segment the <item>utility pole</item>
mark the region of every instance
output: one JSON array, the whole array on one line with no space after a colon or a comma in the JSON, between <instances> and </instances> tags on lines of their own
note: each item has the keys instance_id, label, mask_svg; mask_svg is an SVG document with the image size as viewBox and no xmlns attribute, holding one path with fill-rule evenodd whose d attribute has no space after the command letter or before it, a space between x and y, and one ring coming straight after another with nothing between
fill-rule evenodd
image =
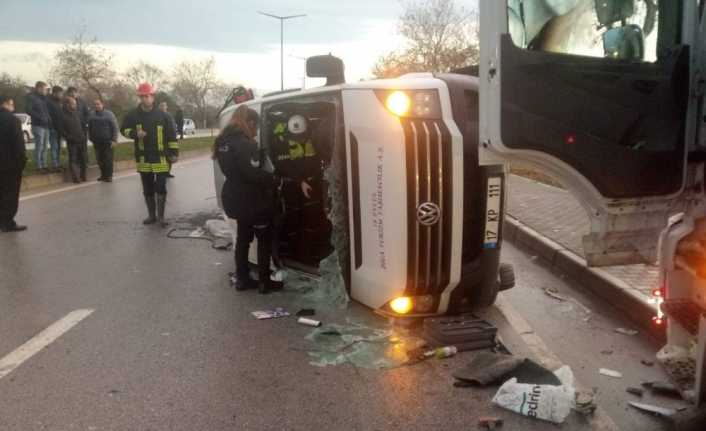
<instances>
[{"instance_id":1,"label":"utility pole","mask_svg":"<svg viewBox=\"0 0 706 431\"><path fill-rule=\"evenodd\" d=\"M281 51L280 55L281 59L281 90L284 90L284 81L283 50L284 38L283 34L284 28L284 21L296 18L305 17L307 16L305 14L285 16L280 16L259 11L258 10L258 14L280 20L280 30Z\"/></svg>"}]
</instances>

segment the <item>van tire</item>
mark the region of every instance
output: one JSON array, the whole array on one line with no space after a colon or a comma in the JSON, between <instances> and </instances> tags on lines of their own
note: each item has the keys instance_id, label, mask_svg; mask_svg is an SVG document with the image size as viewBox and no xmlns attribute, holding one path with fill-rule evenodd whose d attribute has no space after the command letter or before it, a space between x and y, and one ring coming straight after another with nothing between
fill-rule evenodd
<instances>
[{"instance_id":1,"label":"van tire","mask_svg":"<svg viewBox=\"0 0 706 431\"><path fill-rule=\"evenodd\" d=\"M498 270L499 284L499 290L504 291L513 288L515 285L515 277L514 268L511 264L505 263L501 263Z\"/></svg>"}]
</instances>

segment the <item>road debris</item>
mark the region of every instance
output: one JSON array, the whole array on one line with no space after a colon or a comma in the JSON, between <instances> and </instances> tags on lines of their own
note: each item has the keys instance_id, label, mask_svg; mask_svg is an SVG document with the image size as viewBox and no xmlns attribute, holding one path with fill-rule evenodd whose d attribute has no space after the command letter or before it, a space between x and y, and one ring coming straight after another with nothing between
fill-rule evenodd
<instances>
[{"instance_id":1,"label":"road debris","mask_svg":"<svg viewBox=\"0 0 706 431\"><path fill-rule=\"evenodd\" d=\"M569 301L569 298L563 296L559 294L557 289L551 288L545 288L544 291L547 295L557 300L564 302Z\"/></svg>"},{"instance_id":2,"label":"road debris","mask_svg":"<svg viewBox=\"0 0 706 431\"><path fill-rule=\"evenodd\" d=\"M305 318L307 317L298 317L300 318L296 321L300 324L313 327L317 327L321 326L321 321Z\"/></svg>"},{"instance_id":3,"label":"road debris","mask_svg":"<svg viewBox=\"0 0 706 431\"><path fill-rule=\"evenodd\" d=\"M653 361L645 360L641 360L641 364L646 366L651 367L655 364L654 363Z\"/></svg>"},{"instance_id":4,"label":"road debris","mask_svg":"<svg viewBox=\"0 0 706 431\"><path fill-rule=\"evenodd\" d=\"M493 347L496 345L497 328L490 323L481 319L474 315L459 315L425 319L423 325L423 337L428 341L430 345L445 346L455 346L458 351L466 351L483 349Z\"/></svg>"},{"instance_id":5,"label":"road debris","mask_svg":"<svg viewBox=\"0 0 706 431\"><path fill-rule=\"evenodd\" d=\"M602 350L600 353L604 355L611 355L615 352L612 350Z\"/></svg>"},{"instance_id":6,"label":"road debris","mask_svg":"<svg viewBox=\"0 0 706 431\"><path fill-rule=\"evenodd\" d=\"M674 416L677 412L677 410L669 408L665 408L653 405L630 401L629 405L639 410L647 412L657 416L666 417Z\"/></svg>"},{"instance_id":7,"label":"road debris","mask_svg":"<svg viewBox=\"0 0 706 431\"><path fill-rule=\"evenodd\" d=\"M623 334L624 335L633 336L638 334L639 332L636 330L628 329L620 327L613 330L617 333Z\"/></svg>"},{"instance_id":8,"label":"road debris","mask_svg":"<svg viewBox=\"0 0 706 431\"><path fill-rule=\"evenodd\" d=\"M347 364L358 368L373 369L387 369L410 365L407 352L425 344L423 339L409 335L396 328L375 328L358 323L349 320L346 325L334 324L327 324L313 330L305 338L314 343L314 348L308 351L310 358L310 365L321 367L343 365Z\"/></svg>"},{"instance_id":9,"label":"road debris","mask_svg":"<svg viewBox=\"0 0 706 431\"><path fill-rule=\"evenodd\" d=\"M677 387L670 383L661 381L651 381L642 383L642 387L649 389L652 393L665 396L681 399L682 397L680 392Z\"/></svg>"},{"instance_id":10,"label":"road debris","mask_svg":"<svg viewBox=\"0 0 706 431\"><path fill-rule=\"evenodd\" d=\"M306 308L299 310L295 315L298 317L309 317L317 315L315 309L307 308Z\"/></svg>"},{"instance_id":11,"label":"road debris","mask_svg":"<svg viewBox=\"0 0 706 431\"><path fill-rule=\"evenodd\" d=\"M619 372L614 370L604 368L600 368L599 370L599 374L615 378L623 378L622 373Z\"/></svg>"},{"instance_id":12,"label":"road debris","mask_svg":"<svg viewBox=\"0 0 706 431\"><path fill-rule=\"evenodd\" d=\"M458 380L453 385L457 387L482 386L503 382L511 378L516 378L518 383L559 386L561 382L555 374L528 358L520 358L507 354L488 352L480 352L473 357L469 364L455 371L452 376Z\"/></svg>"},{"instance_id":13,"label":"road debris","mask_svg":"<svg viewBox=\"0 0 706 431\"><path fill-rule=\"evenodd\" d=\"M574 385L574 376L569 366L563 366L554 372L562 384L558 386L530 384L524 384L518 383L516 378L510 379L501 386L493 399L493 403L499 406L523 415L556 423L563 423L570 413L575 401L576 391Z\"/></svg>"},{"instance_id":14,"label":"road debris","mask_svg":"<svg viewBox=\"0 0 706 431\"><path fill-rule=\"evenodd\" d=\"M575 402L573 408L578 412L584 415L590 415L594 413L597 408L595 400L596 396L596 389L584 389L580 390L576 390Z\"/></svg>"},{"instance_id":15,"label":"road debris","mask_svg":"<svg viewBox=\"0 0 706 431\"><path fill-rule=\"evenodd\" d=\"M632 387L628 387L627 389L626 387L626 392L637 396L642 397L644 393L644 390L640 388Z\"/></svg>"},{"instance_id":16,"label":"road debris","mask_svg":"<svg viewBox=\"0 0 706 431\"><path fill-rule=\"evenodd\" d=\"M501 418L488 416L481 416L478 420L478 425L482 428L480 429L494 430L502 427L504 422Z\"/></svg>"},{"instance_id":17,"label":"road debris","mask_svg":"<svg viewBox=\"0 0 706 431\"><path fill-rule=\"evenodd\" d=\"M290 314L282 308L276 308L273 310L255 311L250 313L259 320L273 319L278 318L286 317L290 315Z\"/></svg>"}]
</instances>

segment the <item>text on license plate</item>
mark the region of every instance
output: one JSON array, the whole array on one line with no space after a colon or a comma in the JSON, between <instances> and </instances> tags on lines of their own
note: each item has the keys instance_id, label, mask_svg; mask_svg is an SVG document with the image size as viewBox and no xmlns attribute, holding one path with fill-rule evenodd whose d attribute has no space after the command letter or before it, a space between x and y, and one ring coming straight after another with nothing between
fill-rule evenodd
<instances>
[{"instance_id":1,"label":"text on license plate","mask_svg":"<svg viewBox=\"0 0 706 431\"><path fill-rule=\"evenodd\" d=\"M487 182L486 205L484 239L483 248L497 248L499 239L500 225L502 221L500 212L502 195L502 177L489 177Z\"/></svg>"}]
</instances>

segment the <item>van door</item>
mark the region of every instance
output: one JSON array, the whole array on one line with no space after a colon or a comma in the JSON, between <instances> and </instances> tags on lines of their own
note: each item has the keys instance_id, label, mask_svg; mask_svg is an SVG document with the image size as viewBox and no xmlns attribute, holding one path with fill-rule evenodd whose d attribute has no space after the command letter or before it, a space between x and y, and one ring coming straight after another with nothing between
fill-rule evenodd
<instances>
[{"instance_id":1,"label":"van door","mask_svg":"<svg viewBox=\"0 0 706 431\"><path fill-rule=\"evenodd\" d=\"M481 88L480 164L495 164L501 161L521 161L533 164L554 176L582 202L591 217L591 233L584 238L585 254L590 265L610 265L655 261L658 236L670 215L677 211L687 175L686 153L695 140L696 99L689 96L695 24L682 18L696 15L696 2L679 0L485 0L480 2L481 44L480 76Z\"/></svg>"}]
</instances>

